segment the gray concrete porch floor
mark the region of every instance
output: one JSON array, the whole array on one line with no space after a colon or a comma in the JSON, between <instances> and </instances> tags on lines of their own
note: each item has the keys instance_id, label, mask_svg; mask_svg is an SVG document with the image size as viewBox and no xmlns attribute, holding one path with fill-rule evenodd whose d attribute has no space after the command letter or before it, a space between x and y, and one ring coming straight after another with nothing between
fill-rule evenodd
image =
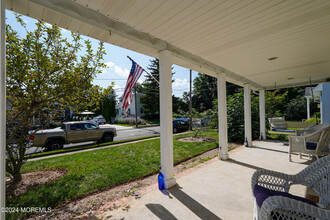
<instances>
[{"instance_id":1,"label":"gray concrete porch floor","mask_svg":"<svg viewBox=\"0 0 330 220\"><path fill-rule=\"evenodd\" d=\"M241 147L233 151L229 152L230 159L226 161L221 161L215 158L205 164L200 165L196 170L187 174L177 178L177 186L168 190L169 196L159 191L156 185L150 190L142 195L140 199L127 201L126 207L104 212L97 216L98 219L162 219L166 220L183 219L187 219L191 220L196 219L252 219L253 215L253 198L251 190L251 178L253 173L256 169L263 168L291 174L297 173L309 164L308 158L299 159L297 155L292 156L294 162L288 162L288 147L281 142L259 141L254 141L252 148ZM304 196L306 189L302 187L294 187L292 193L299 195Z\"/></svg>"}]
</instances>

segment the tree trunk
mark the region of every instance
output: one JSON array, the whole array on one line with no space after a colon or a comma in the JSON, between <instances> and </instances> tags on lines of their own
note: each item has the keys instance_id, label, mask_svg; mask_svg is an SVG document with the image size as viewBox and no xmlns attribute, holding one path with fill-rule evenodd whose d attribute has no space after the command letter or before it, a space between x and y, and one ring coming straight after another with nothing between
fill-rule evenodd
<instances>
[{"instance_id":1,"label":"tree trunk","mask_svg":"<svg viewBox=\"0 0 330 220\"><path fill-rule=\"evenodd\" d=\"M15 173L13 175L13 183L15 184L21 181L22 180L22 176L20 170L16 170L14 171Z\"/></svg>"}]
</instances>

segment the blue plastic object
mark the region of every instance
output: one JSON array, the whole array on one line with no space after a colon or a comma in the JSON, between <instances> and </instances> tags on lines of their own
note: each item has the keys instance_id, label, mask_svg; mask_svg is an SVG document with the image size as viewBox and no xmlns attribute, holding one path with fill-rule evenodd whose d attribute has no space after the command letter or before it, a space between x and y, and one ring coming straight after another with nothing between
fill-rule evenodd
<instances>
[{"instance_id":1,"label":"blue plastic object","mask_svg":"<svg viewBox=\"0 0 330 220\"><path fill-rule=\"evenodd\" d=\"M291 130L281 129L272 129L272 131L285 132L295 132L295 130Z\"/></svg>"},{"instance_id":2,"label":"blue plastic object","mask_svg":"<svg viewBox=\"0 0 330 220\"><path fill-rule=\"evenodd\" d=\"M165 187L164 181L164 177L162 173L160 172L158 176L158 184L159 190L163 190Z\"/></svg>"}]
</instances>

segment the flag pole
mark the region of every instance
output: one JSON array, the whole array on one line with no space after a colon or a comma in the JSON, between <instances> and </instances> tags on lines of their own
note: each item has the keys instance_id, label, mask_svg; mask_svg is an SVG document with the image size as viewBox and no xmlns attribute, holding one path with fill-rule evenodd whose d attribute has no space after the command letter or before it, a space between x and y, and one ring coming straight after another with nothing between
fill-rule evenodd
<instances>
[{"instance_id":1,"label":"flag pole","mask_svg":"<svg viewBox=\"0 0 330 220\"><path fill-rule=\"evenodd\" d=\"M144 69L142 70L155 80L158 84L159 85L160 84L158 80L151 74ZM132 61L133 61L128 55L127 58L128 58Z\"/></svg>"},{"instance_id":2,"label":"flag pole","mask_svg":"<svg viewBox=\"0 0 330 220\"><path fill-rule=\"evenodd\" d=\"M137 106L137 90L136 83L134 87L135 93L135 114L136 128L138 128L138 122L137 115L138 111ZM158 80L151 74L146 71L146 70L141 67L141 69L145 72L151 77L158 83L158 85L160 84ZM136 62L134 61L128 56L126 57L129 59L134 63Z\"/></svg>"}]
</instances>

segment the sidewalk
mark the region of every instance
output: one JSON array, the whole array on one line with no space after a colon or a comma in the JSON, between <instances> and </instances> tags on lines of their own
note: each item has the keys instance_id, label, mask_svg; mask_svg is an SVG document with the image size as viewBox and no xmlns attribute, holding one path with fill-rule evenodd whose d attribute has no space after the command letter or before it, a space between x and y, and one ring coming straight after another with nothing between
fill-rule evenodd
<instances>
[{"instance_id":1,"label":"sidewalk","mask_svg":"<svg viewBox=\"0 0 330 220\"><path fill-rule=\"evenodd\" d=\"M96 216L99 219L192 219L252 219L253 213L253 199L251 189L251 177L255 169L264 168L292 174L296 173L306 167L309 162L305 159L299 159L298 156L293 156L293 162L288 162L288 147L279 142L274 142L256 141L253 148L242 147L230 152L230 160L226 161L221 161L216 158L196 167L195 171L177 178L177 186L168 191L169 195L165 195L157 189L157 185L153 185L151 189L145 191L140 199L134 199L133 197L116 202L112 202L106 205L121 205L111 211L106 211ZM301 187L297 187L292 190L294 194L304 196L306 189Z\"/></svg>"}]
</instances>

